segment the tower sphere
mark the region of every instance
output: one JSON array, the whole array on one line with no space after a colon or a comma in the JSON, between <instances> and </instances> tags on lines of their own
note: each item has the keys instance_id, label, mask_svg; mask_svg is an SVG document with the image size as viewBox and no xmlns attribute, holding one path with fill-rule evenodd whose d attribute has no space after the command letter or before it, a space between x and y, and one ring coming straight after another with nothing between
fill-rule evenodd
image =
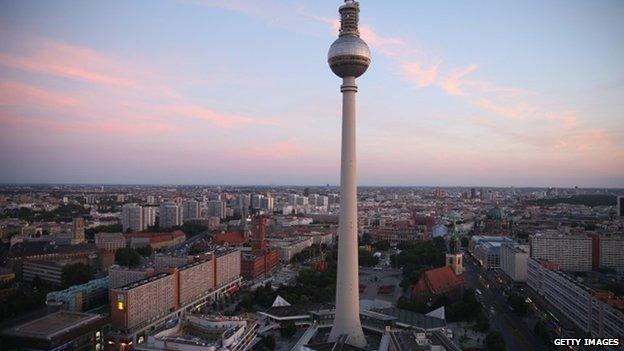
<instances>
[{"instance_id":1,"label":"tower sphere","mask_svg":"<svg viewBox=\"0 0 624 351\"><path fill-rule=\"evenodd\" d=\"M362 75L367 69L370 63L370 51L366 43L356 35L344 35L336 39L330 47L328 54L328 62L332 71L338 76L343 78L351 76L356 78Z\"/></svg>"}]
</instances>

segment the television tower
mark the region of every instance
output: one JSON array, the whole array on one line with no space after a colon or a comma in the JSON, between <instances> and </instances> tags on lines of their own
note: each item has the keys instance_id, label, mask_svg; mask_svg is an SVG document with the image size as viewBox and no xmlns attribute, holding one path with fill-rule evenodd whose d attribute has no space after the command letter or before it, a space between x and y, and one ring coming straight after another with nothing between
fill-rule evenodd
<instances>
[{"instance_id":1,"label":"television tower","mask_svg":"<svg viewBox=\"0 0 624 351\"><path fill-rule=\"evenodd\" d=\"M332 71L343 79L341 90L343 98L342 113L341 177L340 181L341 189L339 226L338 233L339 237L336 294L336 310L334 323L328 341L333 342L338 340L341 336L346 335L348 344L362 348L366 346L366 342L360 321L359 310L358 250L357 233L356 145L355 106L355 94L357 90L355 79L363 74L367 69L370 63L370 52L368 46L359 36L358 24L359 18L359 5L357 1L351 0L345 0L345 4L340 7L341 24L338 38L330 47L328 54L328 62Z\"/></svg>"}]
</instances>

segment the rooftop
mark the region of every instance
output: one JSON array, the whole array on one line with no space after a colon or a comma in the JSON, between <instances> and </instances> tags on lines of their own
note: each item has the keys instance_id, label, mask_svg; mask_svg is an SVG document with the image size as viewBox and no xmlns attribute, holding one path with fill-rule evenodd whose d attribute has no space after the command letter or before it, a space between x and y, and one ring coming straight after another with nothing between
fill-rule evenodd
<instances>
[{"instance_id":1,"label":"rooftop","mask_svg":"<svg viewBox=\"0 0 624 351\"><path fill-rule=\"evenodd\" d=\"M93 314L83 313L68 311L59 311L45 316L8 329L4 331L5 335L43 339L50 340L53 338L62 336L64 333L68 333L78 328L87 326L99 322L103 322L103 320L99 315Z\"/></svg>"}]
</instances>

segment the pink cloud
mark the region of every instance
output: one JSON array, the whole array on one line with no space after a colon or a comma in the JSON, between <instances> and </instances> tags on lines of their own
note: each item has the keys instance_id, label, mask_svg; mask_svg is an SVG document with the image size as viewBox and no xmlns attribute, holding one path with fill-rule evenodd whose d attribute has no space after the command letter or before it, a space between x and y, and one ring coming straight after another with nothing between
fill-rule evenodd
<instances>
[{"instance_id":1,"label":"pink cloud","mask_svg":"<svg viewBox=\"0 0 624 351\"><path fill-rule=\"evenodd\" d=\"M68 128L69 123L83 124L88 123L88 128L100 130L106 133L117 132L127 134L135 133L140 134L144 131L159 132L170 130L171 118L193 119L206 122L218 128L228 128L252 125L275 126L275 121L270 119L222 113L208 107L195 103L170 86L164 78L144 69L149 65L134 65L132 61L120 60L87 48L43 38L32 38L15 44L18 49L14 54L0 53L0 65L16 71L26 71L40 75L49 75L72 81L77 81L90 84L74 90L71 96L43 89L24 81L1 81L0 105L17 105L23 107L37 106L53 112L47 118L53 127L56 119L64 121L55 127L59 130ZM23 123L31 123L35 126L45 127L44 121L30 121L22 119ZM91 121L85 122L84 117L88 117ZM123 117L123 122L117 118Z\"/></svg>"},{"instance_id":2,"label":"pink cloud","mask_svg":"<svg viewBox=\"0 0 624 351\"><path fill-rule=\"evenodd\" d=\"M80 66L85 64L80 62L80 57L76 57L73 62L61 63L56 62L56 60L49 62L44 61L44 57L17 57L0 53L0 64L12 68L39 73L86 82L109 85L122 86L130 86L135 85L133 81L124 77L112 76L102 72L97 72Z\"/></svg>"},{"instance_id":3,"label":"pink cloud","mask_svg":"<svg viewBox=\"0 0 624 351\"><path fill-rule=\"evenodd\" d=\"M206 121L220 127L229 127L249 125L277 125L274 120L262 118L255 118L237 115L220 113L202 106L191 104L186 105L179 105L165 106L157 113L163 116L174 116L190 118L202 121Z\"/></svg>"},{"instance_id":4,"label":"pink cloud","mask_svg":"<svg viewBox=\"0 0 624 351\"><path fill-rule=\"evenodd\" d=\"M430 86L435 83L438 79L439 75L439 70L441 62L431 65L425 68L422 63L416 62L405 62L400 65L407 79L413 84L415 88L422 88Z\"/></svg>"},{"instance_id":5,"label":"pink cloud","mask_svg":"<svg viewBox=\"0 0 624 351\"><path fill-rule=\"evenodd\" d=\"M76 98L61 94L44 90L31 85L15 81L0 80L0 91L3 91L0 95L0 106L4 105L13 106L34 106L46 108L59 108L76 106L80 103Z\"/></svg>"},{"instance_id":6,"label":"pink cloud","mask_svg":"<svg viewBox=\"0 0 624 351\"><path fill-rule=\"evenodd\" d=\"M458 69L454 69L444 76L438 81L438 85L448 94L452 96L461 96L465 94L463 90L467 82L467 76L477 70L477 64L472 64L466 67Z\"/></svg>"}]
</instances>

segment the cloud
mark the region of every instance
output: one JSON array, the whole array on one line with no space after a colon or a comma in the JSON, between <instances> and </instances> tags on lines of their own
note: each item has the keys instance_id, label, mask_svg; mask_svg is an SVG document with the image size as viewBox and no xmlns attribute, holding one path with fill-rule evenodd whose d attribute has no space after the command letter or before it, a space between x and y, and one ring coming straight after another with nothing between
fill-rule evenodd
<instances>
[{"instance_id":1,"label":"cloud","mask_svg":"<svg viewBox=\"0 0 624 351\"><path fill-rule=\"evenodd\" d=\"M51 108L61 108L77 106L80 102L73 97L62 94L41 89L37 87L16 81L6 80L0 80L0 106L21 106L28 107Z\"/></svg>"},{"instance_id":2,"label":"cloud","mask_svg":"<svg viewBox=\"0 0 624 351\"><path fill-rule=\"evenodd\" d=\"M70 123L81 126L86 123L88 127L109 134L119 133L130 134L134 132L140 135L145 129L153 132L171 130L171 123L177 120L179 125L191 120L203 122L215 128L238 128L248 126L275 126L275 120L224 113L197 103L183 95L162 76L147 69L150 65L116 58L88 48L46 38L34 37L11 45L17 49L10 53L0 53L0 64L19 78L10 80L0 78L0 108L22 109L36 107L47 111L44 116L49 120L49 125L60 131L71 131ZM39 115L37 120L22 120L36 128L47 128ZM40 79L51 76L56 78L45 89L37 85ZM64 92L60 93L56 88L62 86ZM13 124L20 121L13 119Z\"/></svg>"}]
</instances>

